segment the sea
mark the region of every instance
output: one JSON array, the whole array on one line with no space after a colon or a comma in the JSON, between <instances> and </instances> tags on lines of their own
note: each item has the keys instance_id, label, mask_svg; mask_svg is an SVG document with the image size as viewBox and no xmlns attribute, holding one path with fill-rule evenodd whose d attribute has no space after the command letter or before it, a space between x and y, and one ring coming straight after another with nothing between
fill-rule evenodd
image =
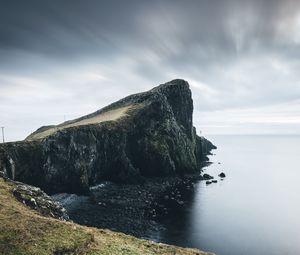
<instances>
[{"instance_id":1,"label":"sea","mask_svg":"<svg viewBox=\"0 0 300 255\"><path fill-rule=\"evenodd\" d=\"M199 249L212 252L218 255L296 255L300 254L300 136L286 135L212 135L206 137L218 147L209 157L211 164L204 168L204 172L213 176L218 183L206 184L206 180L195 183L193 191L188 193L187 199L183 206L174 209L170 215L159 220L159 227L156 232L144 237L154 241ZM97 206L93 205L87 197L61 194L59 200L64 200L64 206L69 209L71 218L75 221L88 211L94 217L87 217L86 225L97 226L97 221L93 222L97 215ZM227 176L223 179L218 176L222 171Z\"/></svg>"},{"instance_id":2,"label":"sea","mask_svg":"<svg viewBox=\"0 0 300 255\"><path fill-rule=\"evenodd\" d=\"M300 136L286 135L220 135L207 137L218 147L210 157L211 165L205 168L205 172L216 177L221 172L226 173L226 178L222 181L208 185L203 181L196 184L195 190L190 200L183 209L164 222L165 227L159 236L161 242L187 247L194 247L206 251L210 251L220 255L295 255L300 254Z\"/></svg>"}]
</instances>

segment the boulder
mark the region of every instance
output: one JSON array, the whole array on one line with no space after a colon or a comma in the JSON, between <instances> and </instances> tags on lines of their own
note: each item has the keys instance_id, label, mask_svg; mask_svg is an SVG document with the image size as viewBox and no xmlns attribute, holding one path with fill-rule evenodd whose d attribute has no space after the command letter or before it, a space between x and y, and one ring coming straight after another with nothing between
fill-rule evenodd
<instances>
[{"instance_id":1,"label":"boulder","mask_svg":"<svg viewBox=\"0 0 300 255\"><path fill-rule=\"evenodd\" d=\"M203 177L205 180L213 179L214 177L208 174L204 174Z\"/></svg>"},{"instance_id":2,"label":"boulder","mask_svg":"<svg viewBox=\"0 0 300 255\"><path fill-rule=\"evenodd\" d=\"M221 172L218 176L222 178L225 178L226 177L225 173Z\"/></svg>"}]
</instances>

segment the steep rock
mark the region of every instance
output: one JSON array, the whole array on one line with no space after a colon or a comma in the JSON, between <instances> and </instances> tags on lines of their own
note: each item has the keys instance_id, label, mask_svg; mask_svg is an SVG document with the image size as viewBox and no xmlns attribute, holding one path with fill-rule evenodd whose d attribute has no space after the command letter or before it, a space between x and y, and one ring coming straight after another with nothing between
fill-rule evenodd
<instances>
[{"instance_id":1,"label":"steep rock","mask_svg":"<svg viewBox=\"0 0 300 255\"><path fill-rule=\"evenodd\" d=\"M54 126L46 126L39 129L24 140L20 142L1 144L0 149L0 171L4 172L11 178L37 186L49 193L65 192L82 193L86 192L89 186L103 180L109 180L122 183L131 183L142 182L144 177L182 175L199 171L201 166L210 150L216 147L205 138L197 136L192 120L193 106L191 91L187 82L183 80L174 80L158 86L147 92L132 95L118 101L100 110L86 116Z\"/></svg>"},{"instance_id":2,"label":"steep rock","mask_svg":"<svg viewBox=\"0 0 300 255\"><path fill-rule=\"evenodd\" d=\"M62 220L69 221L69 217L65 208L59 203L54 200L39 188L27 184L12 180L6 176L3 172L0 172L0 181L8 184L13 187L12 193L17 200L27 206L37 211L44 216L50 217Z\"/></svg>"}]
</instances>

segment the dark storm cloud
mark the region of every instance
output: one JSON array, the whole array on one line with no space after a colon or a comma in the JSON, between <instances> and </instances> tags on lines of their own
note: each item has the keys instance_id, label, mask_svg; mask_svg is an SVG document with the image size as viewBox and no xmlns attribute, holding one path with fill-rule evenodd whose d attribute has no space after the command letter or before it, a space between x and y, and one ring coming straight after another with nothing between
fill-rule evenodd
<instances>
[{"instance_id":1,"label":"dark storm cloud","mask_svg":"<svg viewBox=\"0 0 300 255\"><path fill-rule=\"evenodd\" d=\"M199 46L214 47L216 57L220 55L236 54L236 47L242 47L249 51L254 43L264 46L277 43L277 26L280 21L292 19L299 9L298 1L203 1L194 0L184 1L115 1L98 1L94 0L84 1L73 1L69 0L59 1L16 1L2 1L0 7L0 20L1 26L0 41L2 49L16 49L25 50L63 57L71 57L75 55L85 56L88 52L94 55L96 50L104 57L132 47L150 48L165 57L176 61L176 57L181 53L172 48L172 43L167 39L174 39L173 43L186 49L190 46ZM188 50L186 54L190 56L194 53ZM206 56L202 57L207 60Z\"/></svg>"},{"instance_id":2,"label":"dark storm cloud","mask_svg":"<svg viewBox=\"0 0 300 255\"><path fill-rule=\"evenodd\" d=\"M97 0L34 0L0 0L0 101L2 119L13 126L17 126L18 116L25 111L29 121L37 118L42 120L34 125L60 121L60 116L67 112L72 117L77 114L84 114L129 93L140 91L173 78L185 78L190 82L195 100L195 117L198 121L201 111L224 110L234 108L265 107L276 104L292 104L300 97L299 69L300 45L300 2L296 0L253 0L249 1L237 0L159 0L153 1L131 0L122 1L118 0L103 1ZM44 112L54 117L44 118ZM28 129L36 128L28 123Z\"/></svg>"}]
</instances>

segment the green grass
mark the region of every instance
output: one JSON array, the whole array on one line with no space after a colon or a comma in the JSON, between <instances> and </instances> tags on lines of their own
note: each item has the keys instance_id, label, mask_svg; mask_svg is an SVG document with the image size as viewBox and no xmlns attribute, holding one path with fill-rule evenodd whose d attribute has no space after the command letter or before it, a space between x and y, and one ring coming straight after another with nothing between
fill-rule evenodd
<instances>
[{"instance_id":1,"label":"green grass","mask_svg":"<svg viewBox=\"0 0 300 255\"><path fill-rule=\"evenodd\" d=\"M158 255L162 254L167 255L181 254L184 255L199 254L203 255L208 254L194 249L185 249L168 245L155 243L112 231L85 227L69 222L60 221L55 219L41 216L35 211L28 208L14 198L12 191L14 184L6 182L0 177L0 255L28 255L32 254L40 255L79 254L120 255L124 254L129 255Z\"/></svg>"}]
</instances>

